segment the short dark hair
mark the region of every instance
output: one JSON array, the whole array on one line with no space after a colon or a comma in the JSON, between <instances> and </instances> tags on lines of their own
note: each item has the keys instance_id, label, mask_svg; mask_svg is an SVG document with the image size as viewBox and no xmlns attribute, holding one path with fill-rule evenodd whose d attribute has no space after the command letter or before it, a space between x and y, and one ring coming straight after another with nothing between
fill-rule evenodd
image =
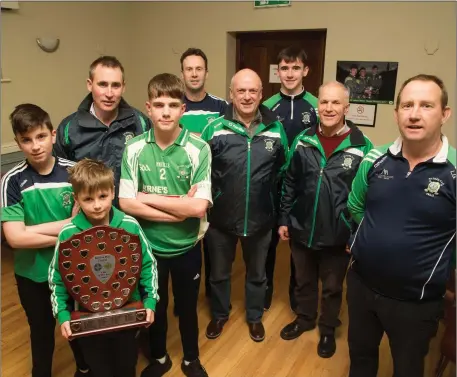
<instances>
[{"instance_id":1,"label":"short dark hair","mask_svg":"<svg viewBox=\"0 0 457 377\"><path fill-rule=\"evenodd\" d=\"M358 69L358 65L356 64L351 64L350 68L351 70L354 69Z\"/></svg>"},{"instance_id":2,"label":"short dark hair","mask_svg":"<svg viewBox=\"0 0 457 377\"><path fill-rule=\"evenodd\" d=\"M116 57L112 56L101 56L92 62L89 68L89 76L90 80L93 80L94 72L97 67L99 65L110 68L118 68L120 69L122 73L122 78L124 82L124 68L120 62Z\"/></svg>"},{"instance_id":3,"label":"short dark hair","mask_svg":"<svg viewBox=\"0 0 457 377\"><path fill-rule=\"evenodd\" d=\"M378 66L377 65L373 65L372 68L372 69L376 69L374 68L378 69Z\"/></svg>"},{"instance_id":4,"label":"short dark hair","mask_svg":"<svg viewBox=\"0 0 457 377\"><path fill-rule=\"evenodd\" d=\"M301 61L304 64L305 68L308 64L308 60L306 52L302 48L295 46L290 46L280 51L277 57L277 64L279 65L282 60L283 62L283 60L287 63L295 62L297 60Z\"/></svg>"},{"instance_id":5,"label":"short dark hair","mask_svg":"<svg viewBox=\"0 0 457 377\"><path fill-rule=\"evenodd\" d=\"M205 64L205 69L208 70L208 61L207 57L204 52L200 49L191 47L192 48L188 48L181 56L180 61L181 66L181 70L183 70L183 60L189 56L199 56L204 60Z\"/></svg>"},{"instance_id":6,"label":"short dark hair","mask_svg":"<svg viewBox=\"0 0 457 377\"><path fill-rule=\"evenodd\" d=\"M183 101L185 93L184 85L181 79L177 76L173 74L167 73L163 73L155 76L149 81L148 86L148 98L150 99L157 98L163 96L169 97Z\"/></svg>"},{"instance_id":7,"label":"short dark hair","mask_svg":"<svg viewBox=\"0 0 457 377\"><path fill-rule=\"evenodd\" d=\"M423 74L419 74L406 80L402 85L399 91L397 96L395 109L397 110L399 107L401 99L401 94L404 89L410 82L415 81L433 82L438 85L441 90L441 106L444 111L448 103L448 93L446 87L441 79L434 75Z\"/></svg>"},{"instance_id":8,"label":"short dark hair","mask_svg":"<svg viewBox=\"0 0 457 377\"><path fill-rule=\"evenodd\" d=\"M14 135L20 134L24 134L32 129L45 126L52 132L53 130L53 126L51 122L49 114L44 110L40 107L34 104L25 103L19 105L15 107L14 111L10 115L10 120L12 128Z\"/></svg>"}]
</instances>

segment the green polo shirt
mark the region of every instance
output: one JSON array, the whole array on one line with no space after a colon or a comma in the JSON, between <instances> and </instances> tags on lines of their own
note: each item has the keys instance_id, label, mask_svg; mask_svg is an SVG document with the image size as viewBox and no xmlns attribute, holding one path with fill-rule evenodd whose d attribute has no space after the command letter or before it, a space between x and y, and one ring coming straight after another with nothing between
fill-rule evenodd
<instances>
[{"instance_id":1,"label":"green polo shirt","mask_svg":"<svg viewBox=\"0 0 457 377\"><path fill-rule=\"evenodd\" d=\"M198 137L183 128L173 144L163 150L156 144L153 128L150 131L134 138L129 141L125 149L122 161L119 198L135 198L138 192L148 193L174 197L186 195L193 185L197 185L197 190L194 197L208 200L212 205L211 186L211 153L208 144ZM202 218L188 218L178 223L154 222L138 219L156 255L170 257L182 254L192 248L204 235L208 227L206 216Z\"/></svg>"}]
</instances>

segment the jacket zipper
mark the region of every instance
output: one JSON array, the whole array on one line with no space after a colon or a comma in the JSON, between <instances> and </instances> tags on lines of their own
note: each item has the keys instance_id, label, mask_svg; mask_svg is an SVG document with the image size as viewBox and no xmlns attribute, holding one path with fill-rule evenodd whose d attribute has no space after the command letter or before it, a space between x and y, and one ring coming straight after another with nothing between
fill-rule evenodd
<instances>
[{"instance_id":1,"label":"jacket zipper","mask_svg":"<svg viewBox=\"0 0 457 377\"><path fill-rule=\"evenodd\" d=\"M310 237L308 243L308 248L310 248L312 243L315 231L315 226L317 209L320 190L321 183L322 181L323 171L328 161L337 151L338 154L341 150L335 149L327 159L325 156L322 156L321 161L321 167L318 180L316 193L313 211L313 215L311 231ZM345 221L346 225L348 225L349 224ZM351 145L351 147L355 147L353 146Z\"/></svg>"},{"instance_id":2,"label":"jacket zipper","mask_svg":"<svg viewBox=\"0 0 457 377\"><path fill-rule=\"evenodd\" d=\"M294 114L294 105L293 107L294 101L294 97L296 96L291 96L291 120L295 119L293 118Z\"/></svg>"},{"instance_id":3,"label":"jacket zipper","mask_svg":"<svg viewBox=\"0 0 457 377\"><path fill-rule=\"evenodd\" d=\"M326 164L326 161L325 157L322 157L321 162L321 167L318 180L315 199L313 211L313 215L311 231L310 237L308 243L308 248L310 248L312 243L315 230L315 226L317 209L320 190L321 183L322 181L323 171Z\"/></svg>"},{"instance_id":4,"label":"jacket zipper","mask_svg":"<svg viewBox=\"0 0 457 377\"><path fill-rule=\"evenodd\" d=\"M351 230L351 226L348 221L347 221L345 216L344 215L342 211L340 214L340 217L348 228L350 230Z\"/></svg>"},{"instance_id":5,"label":"jacket zipper","mask_svg":"<svg viewBox=\"0 0 457 377\"><path fill-rule=\"evenodd\" d=\"M247 145L248 148L247 153L248 151L247 159L247 175L246 196L245 213L244 230L244 236L248 235L247 234L248 215L249 203L250 180L250 174L251 146L251 140L248 140Z\"/></svg>"}]
</instances>

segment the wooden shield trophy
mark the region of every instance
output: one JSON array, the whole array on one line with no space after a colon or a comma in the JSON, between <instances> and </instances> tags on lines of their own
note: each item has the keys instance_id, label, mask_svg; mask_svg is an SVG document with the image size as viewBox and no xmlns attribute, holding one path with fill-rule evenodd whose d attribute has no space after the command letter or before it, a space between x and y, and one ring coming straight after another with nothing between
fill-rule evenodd
<instances>
[{"instance_id":1,"label":"wooden shield trophy","mask_svg":"<svg viewBox=\"0 0 457 377\"><path fill-rule=\"evenodd\" d=\"M140 276L142 263L142 250L139 237L124 230L107 226L96 226L87 230L74 235L59 246L59 270L63 281L70 295L79 303L80 309L71 313L70 327L72 332L71 338L147 325L146 312L141 302L127 303L136 288Z\"/></svg>"}]
</instances>

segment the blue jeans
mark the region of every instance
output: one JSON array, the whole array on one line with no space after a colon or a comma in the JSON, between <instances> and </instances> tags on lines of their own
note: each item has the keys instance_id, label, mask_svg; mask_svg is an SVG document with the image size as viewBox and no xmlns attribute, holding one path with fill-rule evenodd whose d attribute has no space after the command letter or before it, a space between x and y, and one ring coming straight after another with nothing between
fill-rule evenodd
<instances>
[{"instance_id":1,"label":"blue jeans","mask_svg":"<svg viewBox=\"0 0 457 377\"><path fill-rule=\"evenodd\" d=\"M261 321L264 310L264 301L267 281L265 268L267 255L271 237L271 228L259 234L246 237L242 237L214 228L210 226L206 234L206 238L208 243L210 253L211 271L210 279L211 289L211 310L213 319L224 319L229 317L229 312L231 288L231 275L232 265L235 258L237 242L240 238L246 270L245 292L246 306L246 318L248 323L257 323Z\"/></svg>"}]
</instances>

